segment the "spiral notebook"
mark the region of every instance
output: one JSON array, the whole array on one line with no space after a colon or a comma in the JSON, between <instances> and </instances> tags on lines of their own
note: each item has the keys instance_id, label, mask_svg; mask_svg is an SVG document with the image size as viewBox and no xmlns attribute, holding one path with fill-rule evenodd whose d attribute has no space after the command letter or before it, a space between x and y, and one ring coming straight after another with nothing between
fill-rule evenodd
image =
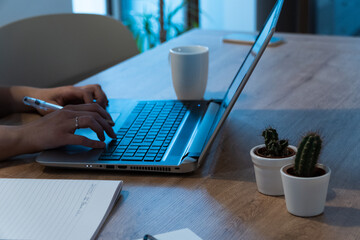
<instances>
[{"instance_id":1,"label":"spiral notebook","mask_svg":"<svg viewBox=\"0 0 360 240\"><path fill-rule=\"evenodd\" d=\"M122 187L122 181L84 180L59 180L37 179L0 179L0 239L74 239L78 240L85 239L92 239L96 237L100 229L120 195Z\"/></svg>"}]
</instances>

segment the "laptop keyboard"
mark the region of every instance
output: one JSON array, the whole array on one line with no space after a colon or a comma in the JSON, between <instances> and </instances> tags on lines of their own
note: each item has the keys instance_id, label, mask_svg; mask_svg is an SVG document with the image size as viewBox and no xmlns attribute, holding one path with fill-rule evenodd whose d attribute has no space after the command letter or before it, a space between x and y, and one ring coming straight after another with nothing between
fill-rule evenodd
<instances>
[{"instance_id":1,"label":"laptop keyboard","mask_svg":"<svg viewBox=\"0 0 360 240\"><path fill-rule=\"evenodd\" d=\"M155 102L140 102L134 109L122 127L117 133L117 139L110 142L107 147L101 155L99 160L112 161L142 161L157 162L161 160L187 111L187 104L177 102L161 101Z\"/></svg>"}]
</instances>

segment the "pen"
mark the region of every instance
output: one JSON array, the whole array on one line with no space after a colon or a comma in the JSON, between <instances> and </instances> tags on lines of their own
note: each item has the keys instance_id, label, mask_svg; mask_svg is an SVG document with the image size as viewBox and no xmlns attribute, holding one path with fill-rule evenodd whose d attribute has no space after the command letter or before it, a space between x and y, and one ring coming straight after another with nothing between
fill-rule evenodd
<instances>
[{"instance_id":1,"label":"pen","mask_svg":"<svg viewBox=\"0 0 360 240\"><path fill-rule=\"evenodd\" d=\"M156 238L148 234L146 234L143 238L143 240L158 240Z\"/></svg>"},{"instance_id":2,"label":"pen","mask_svg":"<svg viewBox=\"0 0 360 240\"><path fill-rule=\"evenodd\" d=\"M25 96L23 99L24 104L25 104L32 107L39 109L45 110L46 111L50 109L51 110L58 110L63 108L64 107L55 104L49 103L45 101L37 99L31 97Z\"/></svg>"}]
</instances>

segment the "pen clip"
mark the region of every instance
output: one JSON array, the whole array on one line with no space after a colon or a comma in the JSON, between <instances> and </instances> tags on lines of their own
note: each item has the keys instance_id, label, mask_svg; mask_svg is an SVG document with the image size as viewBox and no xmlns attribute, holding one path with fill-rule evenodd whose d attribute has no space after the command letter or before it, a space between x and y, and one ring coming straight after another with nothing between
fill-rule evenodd
<instances>
[{"instance_id":1,"label":"pen clip","mask_svg":"<svg viewBox=\"0 0 360 240\"><path fill-rule=\"evenodd\" d=\"M47 107L41 104L41 100L36 99L27 97L26 95L23 99L23 102L24 104L29 106L38 108L42 110L47 111L48 109ZM30 99L34 101L33 102L29 102Z\"/></svg>"}]
</instances>

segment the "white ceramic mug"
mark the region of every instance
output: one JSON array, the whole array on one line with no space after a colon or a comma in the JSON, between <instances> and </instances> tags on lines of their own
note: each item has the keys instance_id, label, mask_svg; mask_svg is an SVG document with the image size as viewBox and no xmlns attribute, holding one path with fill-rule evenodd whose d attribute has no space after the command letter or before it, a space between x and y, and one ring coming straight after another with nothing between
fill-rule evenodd
<instances>
[{"instance_id":1,"label":"white ceramic mug","mask_svg":"<svg viewBox=\"0 0 360 240\"><path fill-rule=\"evenodd\" d=\"M209 51L208 47L202 46L184 46L180 47L177 47L170 49L170 59L173 85L178 99L183 100L190 100L203 99L206 88L208 75L209 55Z\"/></svg>"}]
</instances>

